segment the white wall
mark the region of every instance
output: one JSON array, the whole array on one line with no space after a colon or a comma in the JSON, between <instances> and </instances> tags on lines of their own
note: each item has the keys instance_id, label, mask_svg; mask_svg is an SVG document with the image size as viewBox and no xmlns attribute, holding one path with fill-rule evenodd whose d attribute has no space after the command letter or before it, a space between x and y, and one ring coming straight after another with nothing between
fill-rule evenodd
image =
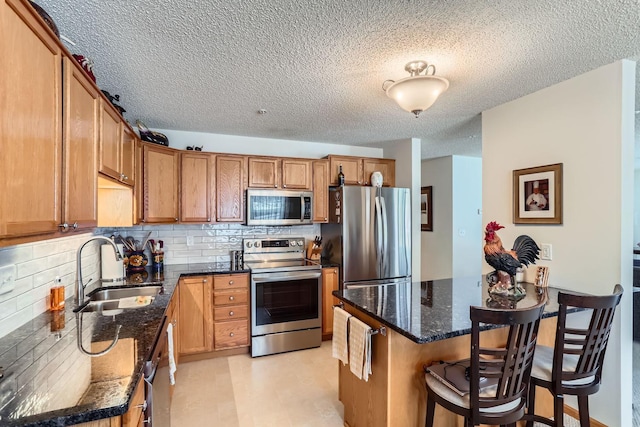
<instances>
[{"instance_id":1,"label":"white wall","mask_svg":"<svg viewBox=\"0 0 640 427\"><path fill-rule=\"evenodd\" d=\"M411 188L412 218L412 281L421 281L421 272L420 268L421 256L420 231L420 187L421 181L420 148L420 139L411 139L391 142L384 145L384 158L391 158L396 160L396 187Z\"/></svg>"},{"instance_id":2,"label":"white wall","mask_svg":"<svg viewBox=\"0 0 640 427\"><path fill-rule=\"evenodd\" d=\"M634 172L634 222L633 245L635 249L640 249L640 185L640 169L636 169Z\"/></svg>"},{"instance_id":3,"label":"white wall","mask_svg":"<svg viewBox=\"0 0 640 427\"><path fill-rule=\"evenodd\" d=\"M168 137L170 148L184 149L188 146L203 146L203 151L227 153L247 154L271 156L311 158L321 158L329 154L334 154L370 157L383 157L383 150L380 148L299 141L227 135L185 131L156 129Z\"/></svg>"},{"instance_id":4,"label":"white wall","mask_svg":"<svg viewBox=\"0 0 640 427\"><path fill-rule=\"evenodd\" d=\"M603 384L597 398L590 399L592 417L608 425L631 426L631 366L632 322L631 241L633 234L633 152L635 73L635 62L619 61L487 111L483 113L483 224L494 220L505 226L499 233L506 246L511 244L519 234L528 234L540 243L553 244L553 260L538 263L550 266L550 285L595 294L610 294L616 282L625 287L625 295L618 311L606 358ZM518 169L563 162L563 191L564 217L562 225L512 225L512 170Z\"/></svg>"},{"instance_id":5,"label":"white wall","mask_svg":"<svg viewBox=\"0 0 640 427\"><path fill-rule=\"evenodd\" d=\"M477 255L482 253L483 240L481 211L482 201L482 159L473 157L453 156L453 198L452 210L453 214L452 233L453 248L452 269L452 277L471 277L476 278L482 273L481 260Z\"/></svg>"},{"instance_id":6,"label":"white wall","mask_svg":"<svg viewBox=\"0 0 640 427\"><path fill-rule=\"evenodd\" d=\"M432 280L452 277L453 273L452 259L453 255L453 242L451 237L453 228L453 215L452 211L453 199L453 161L451 156L424 161L422 162L421 181L421 186L432 186L433 226L433 231L421 232L421 245L422 257L421 270L422 280Z\"/></svg>"}]
</instances>

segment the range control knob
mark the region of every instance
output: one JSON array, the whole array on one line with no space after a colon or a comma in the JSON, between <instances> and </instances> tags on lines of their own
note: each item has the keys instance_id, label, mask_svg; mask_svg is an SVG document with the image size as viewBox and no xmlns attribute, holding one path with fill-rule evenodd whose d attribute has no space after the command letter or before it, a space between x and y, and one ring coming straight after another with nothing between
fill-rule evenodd
<instances>
[{"instance_id":1,"label":"range control knob","mask_svg":"<svg viewBox=\"0 0 640 427\"><path fill-rule=\"evenodd\" d=\"M246 246L247 248L251 248L253 246L252 242L246 242Z\"/></svg>"},{"instance_id":2,"label":"range control knob","mask_svg":"<svg viewBox=\"0 0 640 427\"><path fill-rule=\"evenodd\" d=\"M300 240L296 243L298 243L298 245L302 247L303 245L304 247L304 242L301 240Z\"/></svg>"},{"instance_id":3,"label":"range control knob","mask_svg":"<svg viewBox=\"0 0 640 427\"><path fill-rule=\"evenodd\" d=\"M260 241L256 241L258 242L255 242L255 247L260 247L261 245Z\"/></svg>"},{"instance_id":4,"label":"range control knob","mask_svg":"<svg viewBox=\"0 0 640 427\"><path fill-rule=\"evenodd\" d=\"M290 242L290 246L292 246L292 247L297 245L297 242L293 240L291 241Z\"/></svg>"}]
</instances>

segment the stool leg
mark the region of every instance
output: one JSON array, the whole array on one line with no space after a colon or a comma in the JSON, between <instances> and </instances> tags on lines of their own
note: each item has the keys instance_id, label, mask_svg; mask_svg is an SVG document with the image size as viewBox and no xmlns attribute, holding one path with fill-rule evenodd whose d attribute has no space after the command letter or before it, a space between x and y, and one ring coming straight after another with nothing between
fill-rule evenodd
<instances>
[{"instance_id":1,"label":"stool leg","mask_svg":"<svg viewBox=\"0 0 640 427\"><path fill-rule=\"evenodd\" d=\"M563 395L556 395L554 399L554 423L556 427L564 427L564 418L563 420L564 412L564 402Z\"/></svg>"},{"instance_id":2,"label":"stool leg","mask_svg":"<svg viewBox=\"0 0 640 427\"><path fill-rule=\"evenodd\" d=\"M429 393L427 393L427 401L426 416L425 427L433 427L434 423L434 417L435 407L436 403Z\"/></svg>"},{"instance_id":3,"label":"stool leg","mask_svg":"<svg viewBox=\"0 0 640 427\"><path fill-rule=\"evenodd\" d=\"M533 416L535 413L535 391L536 387L534 384L530 384L528 392L528 403L527 414L531 417L526 423L526 427L533 427Z\"/></svg>"},{"instance_id":4,"label":"stool leg","mask_svg":"<svg viewBox=\"0 0 640 427\"><path fill-rule=\"evenodd\" d=\"M579 409L580 423L581 427L589 427L590 425L589 409L588 400L588 396L586 395L584 396L578 396L578 405Z\"/></svg>"}]
</instances>

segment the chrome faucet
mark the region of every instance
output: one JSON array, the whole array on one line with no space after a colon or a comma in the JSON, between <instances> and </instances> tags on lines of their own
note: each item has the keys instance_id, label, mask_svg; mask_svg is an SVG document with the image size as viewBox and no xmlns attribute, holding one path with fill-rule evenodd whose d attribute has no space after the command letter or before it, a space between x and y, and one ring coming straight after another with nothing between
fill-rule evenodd
<instances>
[{"instance_id":1,"label":"chrome faucet","mask_svg":"<svg viewBox=\"0 0 640 427\"><path fill-rule=\"evenodd\" d=\"M81 263L82 251L85 246L89 243L93 241L100 240L107 242L113 246L115 254L116 260L117 261L123 260L115 243L112 239L102 236L94 236L88 240L80 246L77 252L77 268L76 293L75 297L76 307L79 307L86 302L84 301L85 297L84 293L86 285L83 283Z\"/></svg>"}]
</instances>

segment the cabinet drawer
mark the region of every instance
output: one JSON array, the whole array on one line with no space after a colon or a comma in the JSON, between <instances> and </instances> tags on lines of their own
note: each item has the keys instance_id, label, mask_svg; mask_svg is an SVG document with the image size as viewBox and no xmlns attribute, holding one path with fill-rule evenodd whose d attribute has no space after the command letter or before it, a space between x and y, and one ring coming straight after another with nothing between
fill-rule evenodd
<instances>
[{"instance_id":1,"label":"cabinet drawer","mask_svg":"<svg viewBox=\"0 0 640 427\"><path fill-rule=\"evenodd\" d=\"M248 324L247 320L239 320L237 321L219 322L214 325L215 335L214 341L216 350L248 345Z\"/></svg>"},{"instance_id":2,"label":"cabinet drawer","mask_svg":"<svg viewBox=\"0 0 640 427\"><path fill-rule=\"evenodd\" d=\"M220 307L214 308L214 321L222 321L240 319L246 319L248 312L248 305L239 305Z\"/></svg>"},{"instance_id":3,"label":"cabinet drawer","mask_svg":"<svg viewBox=\"0 0 640 427\"><path fill-rule=\"evenodd\" d=\"M214 275L214 290L233 289L248 289L248 275L244 274L240 275Z\"/></svg>"},{"instance_id":4,"label":"cabinet drawer","mask_svg":"<svg viewBox=\"0 0 640 427\"><path fill-rule=\"evenodd\" d=\"M225 305L246 304L248 301L248 291L222 291L214 292L214 305L217 306L221 305Z\"/></svg>"}]
</instances>

